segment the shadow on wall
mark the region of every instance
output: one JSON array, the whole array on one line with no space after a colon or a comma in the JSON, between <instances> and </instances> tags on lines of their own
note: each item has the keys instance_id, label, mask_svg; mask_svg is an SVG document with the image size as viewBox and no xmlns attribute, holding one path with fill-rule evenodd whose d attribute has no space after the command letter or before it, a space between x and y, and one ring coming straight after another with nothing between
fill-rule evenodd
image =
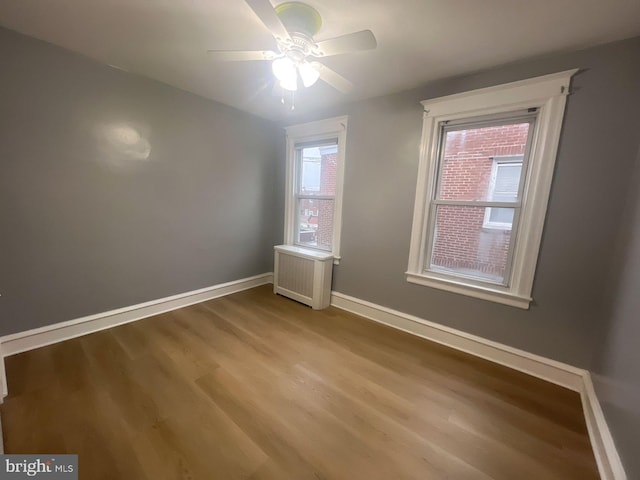
<instances>
[{"instance_id":1,"label":"shadow on wall","mask_svg":"<svg viewBox=\"0 0 640 480\"><path fill-rule=\"evenodd\" d=\"M149 127L123 122L101 124L94 128L93 134L96 141L98 153L96 160L101 164L113 170L131 170L137 168L142 164L150 161L151 145L148 139L150 131Z\"/></svg>"}]
</instances>

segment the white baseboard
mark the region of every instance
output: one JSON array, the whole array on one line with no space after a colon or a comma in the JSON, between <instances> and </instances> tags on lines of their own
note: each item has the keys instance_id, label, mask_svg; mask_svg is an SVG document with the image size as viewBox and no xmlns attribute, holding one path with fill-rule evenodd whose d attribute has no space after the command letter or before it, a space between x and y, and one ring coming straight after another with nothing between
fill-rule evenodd
<instances>
[{"instance_id":1,"label":"white baseboard","mask_svg":"<svg viewBox=\"0 0 640 480\"><path fill-rule=\"evenodd\" d=\"M4 355L1 340L0 343L0 386L2 395L0 398L0 402L7 396L8 392L6 372L4 360Z\"/></svg>"},{"instance_id":2,"label":"white baseboard","mask_svg":"<svg viewBox=\"0 0 640 480\"><path fill-rule=\"evenodd\" d=\"M147 302L80 318L43 327L0 337L0 354L2 358L15 354L30 350L138 320L241 291L265 284L273 282L273 273L262 274L201 289ZM3 398L8 392L4 364L2 360L0 370Z\"/></svg>"},{"instance_id":3,"label":"white baseboard","mask_svg":"<svg viewBox=\"0 0 640 480\"><path fill-rule=\"evenodd\" d=\"M473 335L363 300L337 292L332 292L331 305L372 320L435 342L514 369L580 393L587 426L592 446L602 480L627 480L624 470L592 384L590 372L582 369Z\"/></svg>"},{"instance_id":4,"label":"white baseboard","mask_svg":"<svg viewBox=\"0 0 640 480\"><path fill-rule=\"evenodd\" d=\"M590 438L602 480L627 480L626 474L604 415L599 401L594 389L590 373L587 371L583 378L583 387L581 391L581 397L585 418L589 433Z\"/></svg>"}]
</instances>

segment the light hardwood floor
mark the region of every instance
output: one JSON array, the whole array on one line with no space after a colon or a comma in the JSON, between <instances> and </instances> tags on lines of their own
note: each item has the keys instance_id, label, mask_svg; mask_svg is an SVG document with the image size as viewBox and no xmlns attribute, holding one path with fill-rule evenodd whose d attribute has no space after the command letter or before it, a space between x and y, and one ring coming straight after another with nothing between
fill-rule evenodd
<instances>
[{"instance_id":1,"label":"light hardwood floor","mask_svg":"<svg viewBox=\"0 0 640 480\"><path fill-rule=\"evenodd\" d=\"M6 360L10 395L1 406L6 453L79 453L81 480L167 479L279 479L366 479L501 479L510 480L597 479L597 473L578 394L515 371L388 328L334 308L317 312L271 293L270 286L265 286L11 357Z\"/></svg>"}]
</instances>

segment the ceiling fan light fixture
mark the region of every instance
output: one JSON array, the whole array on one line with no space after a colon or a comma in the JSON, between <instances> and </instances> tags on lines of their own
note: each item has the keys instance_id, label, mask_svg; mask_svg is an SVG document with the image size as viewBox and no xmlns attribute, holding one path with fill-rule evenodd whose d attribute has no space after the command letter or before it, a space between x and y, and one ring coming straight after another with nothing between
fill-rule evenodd
<instances>
[{"instance_id":1,"label":"ceiling fan light fixture","mask_svg":"<svg viewBox=\"0 0 640 480\"><path fill-rule=\"evenodd\" d=\"M278 80L282 81L286 81L296 77L296 67L293 61L287 57L283 57L277 59L273 61L272 65L272 69L273 73Z\"/></svg>"},{"instance_id":2,"label":"ceiling fan light fixture","mask_svg":"<svg viewBox=\"0 0 640 480\"><path fill-rule=\"evenodd\" d=\"M311 60L355 52L376 49L377 43L374 33L369 30L362 30L319 41L313 39L322 27L322 18L316 9L298 1L279 0L280 4L274 8L271 0L244 0L248 6L275 38L277 46L277 51L208 50L208 55L220 61L269 61L278 86L292 92L299 89L299 76L304 88L312 87L320 78L328 85L345 94L351 91L353 84L324 64Z\"/></svg>"},{"instance_id":3,"label":"ceiling fan light fixture","mask_svg":"<svg viewBox=\"0 0 640 480\"><path fill-rule=\"evenodd\" d=\"M280 80L280 86L284 89L290 91L296 91L298 87L297 83L297 75L294 75L293 77Z\"/></svg>"},{"instance_id":4,"label":"ceiling fan light fixture","mask_svg":"<svg viewBox=\"0 0 640 480\"><path fill-rule=\"evenodd\" d=\"M317 67L311 63L307 62L303 62L298 66L298 70L303 84L306 88L310 87L316 83L320 76L320 73Z\"/></svg>"}]
</instances>

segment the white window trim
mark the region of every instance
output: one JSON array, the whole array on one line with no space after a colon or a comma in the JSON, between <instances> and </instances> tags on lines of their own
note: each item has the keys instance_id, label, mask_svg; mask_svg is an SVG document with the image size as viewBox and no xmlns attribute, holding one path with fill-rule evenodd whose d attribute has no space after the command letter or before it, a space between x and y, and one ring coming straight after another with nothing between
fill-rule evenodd
<instances>
[{"instance_id":1,"label":"white window trim","mask_svg":"<svg viewBox=\"0 0 640 480\"><path fill-rule=\"evenodd\" d=\"M523 155L510 155L508 156L497 156L493 158L490 186L489 191L493 193L498 173L499 165L522 163ZM497 222L493 222L490 220L491 216L492 207L486 207L483 222L483 228L485 229L509 231L512 229L512 223ZM515 158L520 158L519 161Z\"/></svg>"},{"instance_id":2,"label":"white window trim","mask_svg":"<svg viewBox=\"0 0 640 480\"><path fill-rule=\"evenodd\" d=\"M338 138L338 148L336 178L336 188L334 206L334 222L332 244L332 254L334 258L334 264L339 264L340 258L340 245L342 221L342 206L346 140L348 116L342 116L286 127L286 176L285 199L285 219L284 240L287 245L295 245L295 230L296 206L294 202L296 174L296 144L309 142L320 141L334 138ZM300 247L314 251L321 250L311 247Z\"/></svg>"},{"instance_id":3,"label":"white window trim","mask_svg":"<svg viewBox=\"0 0 640 480\"><path fill-rule=\"evenodd\" d=\"M423 101L423 126L408 267L406 278L408 282L414 283L521 308L528 309L532 300L531 295L560 136L566 101L571 78L579 69L566 71L506 84ZM536 127L532 140L517 236L515 241L509 286L494 285L461 277L424 271L430 203L433 197L438 164L438 147L440 127L442 122L479 116L504 113L527 108L538 108Z\"/></svg>"}]
</instances>

